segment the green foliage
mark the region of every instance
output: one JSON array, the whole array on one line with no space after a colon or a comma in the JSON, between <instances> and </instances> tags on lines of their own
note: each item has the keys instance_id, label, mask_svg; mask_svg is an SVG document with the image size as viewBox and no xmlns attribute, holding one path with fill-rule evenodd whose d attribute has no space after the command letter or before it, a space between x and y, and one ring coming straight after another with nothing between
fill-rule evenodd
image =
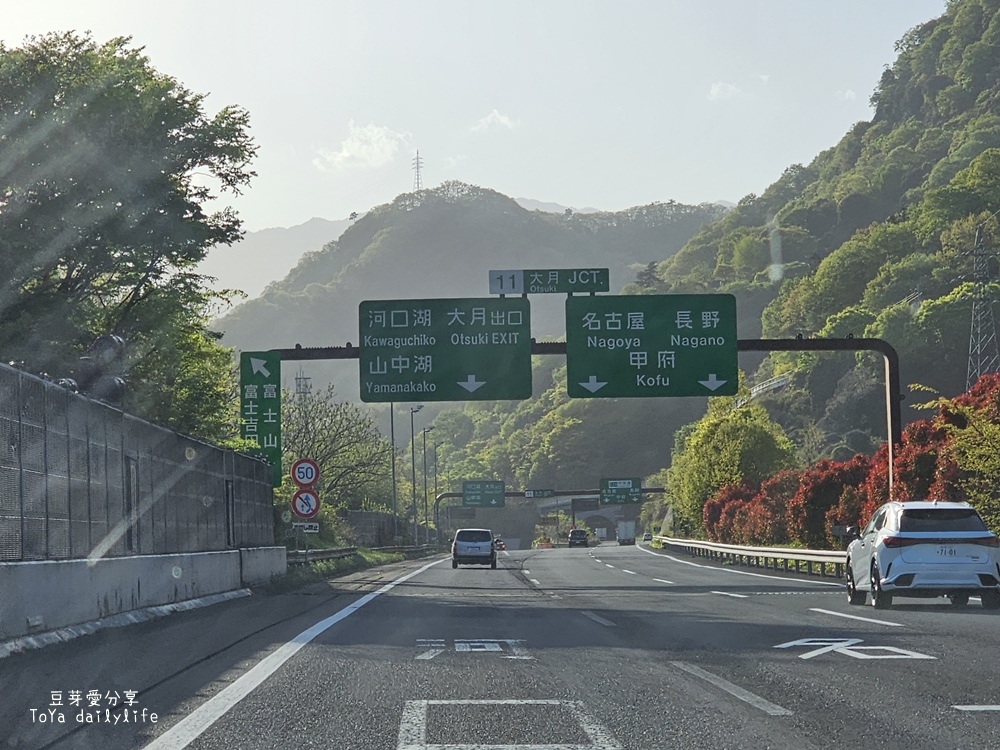
<instances>
[{"instance_id":1,"label":"green foliage","mask_svg":"<svg viewBox=\"0 0 1000 750\"><path fill-rule=\"evenodd\" d=\"M680 451L675 451L667 477L667 492L673 500L675 512L694 529L701 529L704 505L720 487L745 483L758 483L781 469L791 467L794 457L794 448L779 426L771 421L763 409L753 404L736 408L733 399L720 398L713 401L708 412L685 438Z\"/></svg>"},{"instance_id":2,"label":"green foliage","mask_svg":"<svg viewBox=\"0 0 1000 750\"><path fill-rule=\"evenodd\" d=\"M201 437L220 439L229 432L224 397L230 387L225 352L208 328L207 320L217 299L192 270L214 244L235 242L241 235L240 222L230 208L209 215L204 208L218 190L239 193L253 175L248 166L256 151L248 133L248 113L237 107L227 107L213 117L203 111L204 98L151 67L149 60L124 37L97 44L91 37L65 33L30 38L20 49L0 48L0 263L0 349L5 359L23 360L29 368L67 378L81 353L98 334L117 333L129 342L126 377L132 390L128 406L140 415Z\"/></svg>"}]
</instances>

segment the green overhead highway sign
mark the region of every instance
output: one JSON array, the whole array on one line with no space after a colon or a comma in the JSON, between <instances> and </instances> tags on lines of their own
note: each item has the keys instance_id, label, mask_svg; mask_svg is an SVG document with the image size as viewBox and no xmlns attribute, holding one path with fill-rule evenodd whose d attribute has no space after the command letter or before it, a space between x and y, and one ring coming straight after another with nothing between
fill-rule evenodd
<instances>
[{"instance_id":1,"label":"green overhead highway sign","mask_svg":"<svg viewBox=\"0 0 1000 750\"><path fill-rule=\"evenodd\" d=\"M279 486L282 480L281 455L281 412L280 357L276 351L241 352L240 363L240 410L241 436L257 444L258 450L272 465L272 478L274 486Z\"/></svg>"},{"instance_id":2,"label":"green overhead highway sign","mask_svg":"<svg viewBox=\"0 0 1000 750\"><path fill-rule=\"evenodd\" d=\"M463 507L491 507L500 508L505 506L505 485L503 481L484 480L480 481L463 481Z\"/></svg>"},{"instance_id":3,"label":"green overhead highway sign","mask_svg":"<svg viewBox=\"0 0 1000 750\"><path fill-rule=\"evenodd\" d=\"M641 487L641 480L637 478L630 479L602 479L600 486L600 504L617 504L640 503L642 494Z\"/></svg>"},{"instance_id":4,"label":"green overhead highway sign","mask_svg":"<svg viewBox=\"0 0 1000 750\"><path fill-rule=\"evenodd\" d=\"M489 270L489 290L491 294L584 293L609 291L609 269L605 268L592 269L505 270Z\"/></svg>"},{"instance_id":5,"label":"green overhead highway sign","mask_svg":"<svg viewBox=\"0 0 1000 750\"><path fill-rule=\"evenodd\" d=\"M567 395L574 398L735 395L738 384L736 309L735 297L727 294L686 295L582 296L566 298Z\"/></svg>"},{"instance_id":6,"label":"green overhead highway sign","mask_svg":"<svg viewBox=\"0 0 1000 750\"><path fill-rule=\"evenodd\" d=\"M481 298L363 301L359 308L360 347L359 354L361 399L365 402L501 400L528 399L531 395L531 361L530 306L527 298Z\"/></svg>"},{"instance_id":7,"label":"green overhead highway sign","mask_svg":"<svg viewBox=\"0 0 1000 750\"><path fill-rule=\"evenodd\" d=\"M524 490L524 498L546 498L553 497L555 491L552 489L538 489L534 490Z\"/></svg>"}]
</instances>

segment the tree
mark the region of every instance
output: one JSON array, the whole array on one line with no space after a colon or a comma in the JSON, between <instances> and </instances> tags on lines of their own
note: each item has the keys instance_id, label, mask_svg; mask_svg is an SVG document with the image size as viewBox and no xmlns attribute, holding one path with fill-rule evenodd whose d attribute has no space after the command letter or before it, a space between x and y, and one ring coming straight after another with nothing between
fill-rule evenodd
<instances>
[{"instance_id":1,"label":"tree","mask_svg":"<svg viewBox=\"0 0 1000 750\"><path fill-rule=\"evenodd\" d=\"M391 506L390 490L382 486L390 472L391 446L380 433L370 414L353 404L336 401L333 385L320 394L288 396L282 400L282 446L285 464L300 458L309 458L317 462L320 472L320 496L325 504L342 510L359 509L366 503L371 505L373 495L387 499L382 504Z\"/></svg>"},{"instance_id":2,"label":"tree","mask_svg":"<svg viewBox=\"0 0 1000 750\"><path fill-rule=\"evenodd\" d=\"M153 68L141 49L131 48L129 38L116 38L102 44L70 32L34 37L18 50L0 46L0 264L0 348L5 358L24 360L30 368L68 375L74 361L97 334L116 333L129 341L128 364L143 373L143 382L130 387L150 391L135 403L144 404L194 358L218 346L206 324L213 295L193 269L213 245L233 242L241 237L241 223L231 208L208 214L204 207L220 191L239 193L254 176L248 165L256 151L248 132L248 114L232 105L209 117L203 110L204 98ZM166 342L181 358L167 371L142 366L142 360ZM199 371L189 393L218 389L219 367ZM188 404L176 397L167 415L154 411L163 422L184 414Z\"/></svg>"},{"instance_id":3,"label":"tree","mask_svg":"<svg viewBox=\"0 0 1000 750\"><path fill-rule=\"evenodd\" d=\"M710 402L709 411L684 438L680 451L675 449L668 475L668 492L676 503L675 510L695 528L702 528L705 503L721 488L729 485L756 484L780 470L791 467L794 459L794 448L780 427L770 419L762 408L753 404L734 409L734 399L718 398Z\"/></svg>"}]
</instances>

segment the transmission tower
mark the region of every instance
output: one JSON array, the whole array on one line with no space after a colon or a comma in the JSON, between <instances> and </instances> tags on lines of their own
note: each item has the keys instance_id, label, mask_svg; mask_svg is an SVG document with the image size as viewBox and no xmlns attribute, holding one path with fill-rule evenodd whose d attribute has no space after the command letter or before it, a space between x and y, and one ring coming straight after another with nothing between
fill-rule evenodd
<instances>
[{"instance_id":1,"label":"transmission tower","mask_svg":"<svg viewBox=\"0 0 1000 750\"><path fill-rule=\"evenodd\" d=\"M295 390L296 396L307 396L311 394L311 378L307 377L301 365L295 378Z\"/></svg>"},{"instance_id":2,"label":"transmission tower","mask_svg":"<svg viewBox=\"0 0 1000 750\"><path fill-rule=\"evenodd\" d=\"M974 260L973 275L974 285L967 378L967 389L971 388L981 375L1000 371L1000 352L998 346L993 305L989 290L992 279L991 262L996 256L995 252L986 249L983 234L983 225L978 225L976 232L975 246L971 254Z\"/></svg>"},{"instance_id":3,"label":"transmission tower","mask_svg":"<svg viewBox=\"0 0 1000 750\"><path fill-rule=\"evenodd\" d=\"M419 154L419 150L417 150L415 158L412 161L414 172L414 176L413 191L415 192L422 189L422 179L421 174L422 164L422 160Z\"/></svg>"}]
</instances>

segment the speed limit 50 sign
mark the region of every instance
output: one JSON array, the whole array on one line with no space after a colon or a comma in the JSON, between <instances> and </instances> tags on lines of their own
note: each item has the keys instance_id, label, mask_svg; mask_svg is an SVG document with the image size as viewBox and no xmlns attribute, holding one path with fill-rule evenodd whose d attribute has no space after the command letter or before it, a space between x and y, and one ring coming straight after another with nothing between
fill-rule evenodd
<instances>
[{"instance_id":1,"label":"speed limit 50 sign","mask_svg":"<svg viewBox=\"0 0 1000 750\"><path fill-rule=\"evenodd\" d=\"M317 483L319 479L319 468L315 460L304 458L294 462L291 468L291 477L294 483L300 487L308 487Z\"/></svg>"}]
</instances>

